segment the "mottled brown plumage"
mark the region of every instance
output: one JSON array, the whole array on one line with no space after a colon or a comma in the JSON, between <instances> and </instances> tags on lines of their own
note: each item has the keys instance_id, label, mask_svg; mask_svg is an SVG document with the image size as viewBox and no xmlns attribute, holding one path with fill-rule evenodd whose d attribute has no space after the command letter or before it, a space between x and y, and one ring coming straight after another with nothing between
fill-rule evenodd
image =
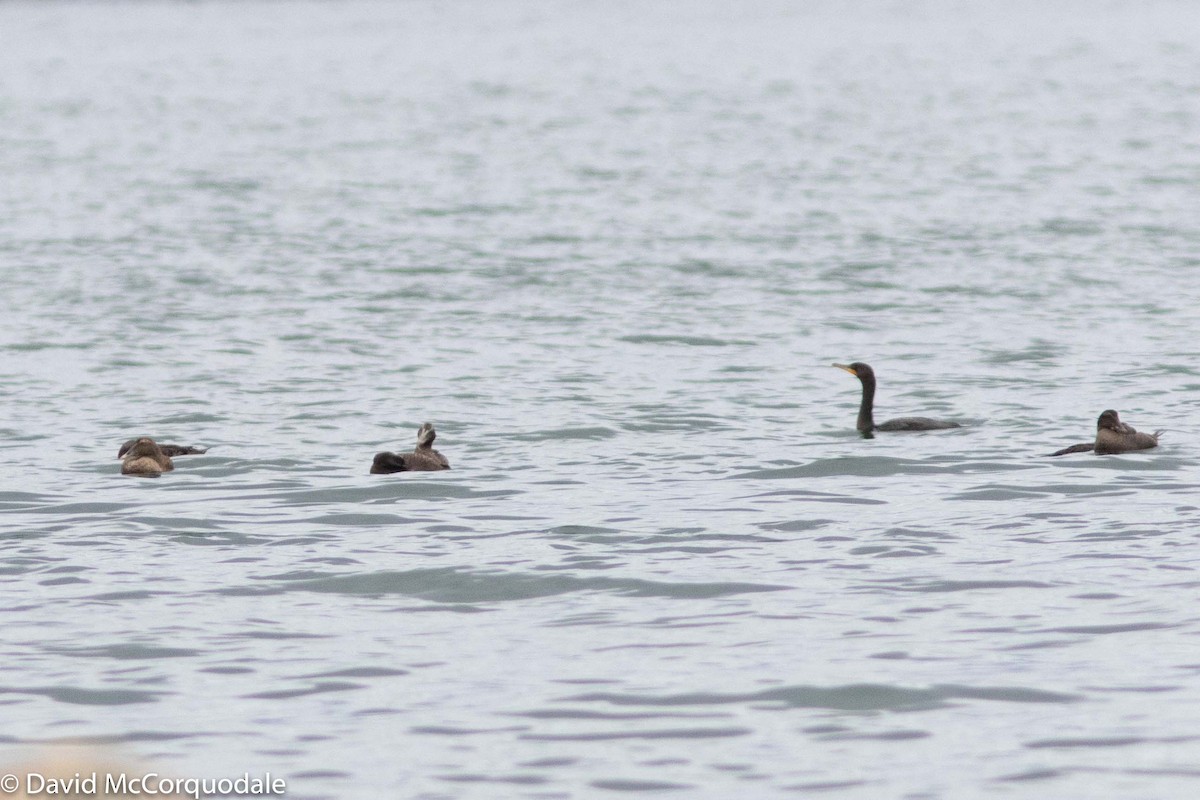
<instances>
[{"instance_id":1,"label":"mottled brown plumage","mask_svg":"<svg viewBox=\"0 0 1200 800\"><path fill-rule=\"evenodd\" d=\"M153 439L147 437L143 437L134 441L125 453L122 464L122 474L142 476L157 476L174 468L171 460Z\"/></svg>"},{"instance_id":2,"label":"mottled brown plumage","mask_svg":"<svg viewBox=\"0 0 1200 800\"><path fill-rule=\"evenodd\" d=\"M426 422L419 428L417 436L417 445L413 452L400 454L389 452L383 452L375 454L370 473L375 474L386 474L404 471L437 471L451 468L448 461L441 453L431 447L437 436L433 424Z\"/></svg>"},{"instance_id":3,"label":"mottled brown plumage","mask_svg":"<svg viewBox=\"0 0 1200 800\"><path fill-rule=\"evenodd\" d=\"M165 443L158 445L161 451L168 457L175 457L183 455L187 455L202 454L206 453L208 448L202 448ZM129 439L120 447L117 458L122 460L130 449L139 439Z\"/></svg>"},{"instance_id":4,"label":"mottled brown plumage","mask_svg":"<svg viewBox=\"0 0 1200 800\"><path fill-rule=\"evenodd\" d=\"M1119 420L1118 413L1114 410L1106 410L1099 416L1097 424L1097 435L1094 445L1094 451L1098 454L1114 454L1157 447L1160 430L1152 434L1141 433Z\"/></svg>"},{"instance_id":5,"label":"mottled brown plumage","mask_svg":"<svg viewBox=\"0 0 1200 800\"><path fill-rule=\"evenodd\" d=\"M1097 454L1116 454L1152 448L1156 447L1162 431L1157 431L1152 434L1142 433L1120 421L1117 411L1109 409L1102 412L1097 421L1097 433L1094 442L1074 445L1052 453L1051 457L1081 452L1093 451Z\"/></svg>"}]
</instances>

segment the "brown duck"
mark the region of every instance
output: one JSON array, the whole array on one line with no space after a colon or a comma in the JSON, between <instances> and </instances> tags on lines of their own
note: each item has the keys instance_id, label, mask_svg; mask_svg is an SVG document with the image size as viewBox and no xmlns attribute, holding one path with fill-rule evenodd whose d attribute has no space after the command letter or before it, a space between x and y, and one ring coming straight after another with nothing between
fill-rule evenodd
<instances>
[{"instance_id":1,"label":"brown duck","mask_svg":"<svg viewBox=\"0 0 1200 800\"><path fill-rule=\"evenodd\" d=\"M413 452L400 454L389 452L376 453L370 472L374 474L385 474L406 471L433 471L450 469L449 461L431 446L436 438L436 433L432 424L427 422L420 427L417 434L417 445Z\"/></svg>"},{"instance_id":2,"label":"brown duck","mask_svg":"<svg viewBox=\"0 0 1200 800\"><path fill-rule=\"evenodd\" d=\"M143 437L133 441L129 448L124 448L124 457L122 463L122 474L142 476L157 476L174 468L171 459L164 453L162 448L152 439L147 437Z\"/></svg>"},{"instance_id":3,"label":"brown duck","mask_svg":"<svg viewBox=\"0 0 1200 800\"><path fill-rule=\"evenodd\" d=\"M202 454L206 453L208 448L202 448L165 443L157 445L166 457L175 457L183 455L187 455ZM132 448L139 439L130 439L123 443L119 450L117 458L122 460L128 451Z\"/></svg>"},{"instance_id":4,"label":"brown duck","mask_svg":"<svg viewBox=\"0 0 1200 800\"><path fill-rule=\"evenodd\" d=\"M1051 457L1081 452L1093 451L1097 454L1116 454L1156 447L1162 431L1157 431L1152 434L1143 433L1120 421L1117 411L1109 409L1102 412L1097 421L1097 433L1094 442L1074 445L1052 453Z\"/></svg>"}]
</instances>

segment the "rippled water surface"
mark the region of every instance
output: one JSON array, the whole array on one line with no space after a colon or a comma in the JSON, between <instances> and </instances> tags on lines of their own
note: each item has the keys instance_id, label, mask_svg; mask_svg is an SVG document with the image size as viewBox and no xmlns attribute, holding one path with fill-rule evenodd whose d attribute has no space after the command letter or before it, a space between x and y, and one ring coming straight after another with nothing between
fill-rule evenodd
<instances>
[{"instance_id":1,"label":"rippled water surface","mask_svg":"<svg viewBox=\"0 0 1200 800\"><path fill-rule=\"evenodd\" d=\"M296 798L890 797L1187 798L1200 794L1200 667L1197 391L1200 387L1200 8L1193 3L559 2L0 3L0 507L0 756L14 759L65 739L105 746L172 775L282 774ZM857 437L858 382L828 364L856 360L876 366L879 417L916 412L960 420L963 429ZM1167 429L1158 450L1121 456L1042 456L1090 436L1105 407L1142 430ZM133 434L212 447L158 480L121 477L115 451ZM370 476L373 452L408 449L426 419L452 471Z\"/></svg>"}]
</instances>

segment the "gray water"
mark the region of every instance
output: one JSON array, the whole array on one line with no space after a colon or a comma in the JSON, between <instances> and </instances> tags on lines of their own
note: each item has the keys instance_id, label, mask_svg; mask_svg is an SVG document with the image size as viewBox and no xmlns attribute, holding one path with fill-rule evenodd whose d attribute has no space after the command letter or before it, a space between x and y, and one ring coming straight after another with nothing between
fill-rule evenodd
<instances>
[{"instance_id":1,"label":"gray water","mask_svg":"<svg viewBox=\"0 0 1200 800\"><path fill-rule=\"evenodd\" d=\"M282 775L295 798L595 798L627 796L897 798L1191 798L1200 793L1200 641L1196 423L1200 303L1200 7L1190 2L560 2L0 3L0 505L0 757L19 760L63 740L115 748L120 757L177 776ZM828 364L855 359L876 366L879 418L917 412L966 422L961 431L857 437L858 382ZM1142 430L1167 429L1158 450L1121 456L1042 456L1090 437L1105 407ZM212 447L158 480L121 477L115 451L133 435ZM374 451L409 449L427 419L454 469L445 473L368 475Z\"/></svg>"}]
</instances>

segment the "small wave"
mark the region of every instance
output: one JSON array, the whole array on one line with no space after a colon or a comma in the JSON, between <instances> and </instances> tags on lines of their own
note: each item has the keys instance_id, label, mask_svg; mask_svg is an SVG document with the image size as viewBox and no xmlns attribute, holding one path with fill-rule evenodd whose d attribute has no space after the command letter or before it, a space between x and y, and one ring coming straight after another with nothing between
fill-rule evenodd
<instances>
[{"instance_id":1,"label":"small wave","mask_svg":"<svg viewBox=\"0 0 1200 800\"><path fill-rule=\"evenodd\" d=\"M270 577L277 585L271 588L235 587L215 591L222 594L239 595L274 594L293 591L354 595L403 595L440 603L491 603L545 597L577 592L598 591L637 597L657 597L681 599L710 598L749 593L790 590L787 586L751 583L670 583L628 578L592 577L583 578L566 575L540 575L516 573L481 573L451 568L314 577L313 573Z\"/></svg>"},{"instance_id":2,"label":"small wave","mask_svg":"<svg viewBox=\"0 0 1200 800\"><path fill-rule=\"evenodd\" d=\"M520 438L524 441L529 442L565 440L601 440L614 438L618 436L618 432L610 428L599 426L593 427L584 427L553 429L522 434Z\"/></svg>"},{"instance_id":3,"label":"small wave","mask_svg":"<svg viewBox=\"0 0 1200 800\"><path fill-rule=\"evenodd\" d=\"M285 700L290 700L295 698L313 695L354 690L365 688L362 684L342 681L324 681L304 688L276 690L247 694L241 696L248 699Z\"/></svg>"},{"instance_id":4,"label":"small wave","mask_svg":"<svg viewBox=\"0 0 1200 800\"><path fill-rule=\"evenodd\" d=\"M39 695L58 702L73 705L101 706L138 704L156 702L162 692L145 691L128 689L112 690L85 689L76 687L63 686L29 689L0 688L0 694L24 694Z\"/></svg>"},{"instance_id":5,"label":"small wave","mask_svg":"<svg viewBox=\"0 0 1200 800\"><path fill-rule=\"evenodd\" d=\"M743 704L769 702L792 708L823 708L847 711L887 710L897 711L925 710L943 707L954 699L971 699L1025 703L1070 703L1083 699L1077 695L1016 687L973 687L957 685L940 685L927 689L916 689L878 684L855 684L835 687L793 686L742 694L702 693L657 696L613 693L592 693L562 698L566 702L603 702L615 705L677 706Z\"/></svg>"},{"instance_id":6,"label":"small wave","mask_svg":"<svg viewBox=\"0 0 1200 800\"><path fill-rule=\"evenodd\" d=\"M637 344L674 344L699 347L748 346L755 344L751 341L745 340L728 340L702 336L641 334L620 337L619 341Z\"/></svg>"},{"instance_id":7,"label":"small wave","mask_svg":"<svg viewBox=\"0 0 1200 800\"><path fill-rule=\"evenodd\" d=\"M698 728L663 729L653 730L589 732L566 734L525 734L519 738L536 741L609 741L632 740L685 739L701 739L743 736L754 732L750 729L741 727Z\"/></svg>"}]
</instances>

